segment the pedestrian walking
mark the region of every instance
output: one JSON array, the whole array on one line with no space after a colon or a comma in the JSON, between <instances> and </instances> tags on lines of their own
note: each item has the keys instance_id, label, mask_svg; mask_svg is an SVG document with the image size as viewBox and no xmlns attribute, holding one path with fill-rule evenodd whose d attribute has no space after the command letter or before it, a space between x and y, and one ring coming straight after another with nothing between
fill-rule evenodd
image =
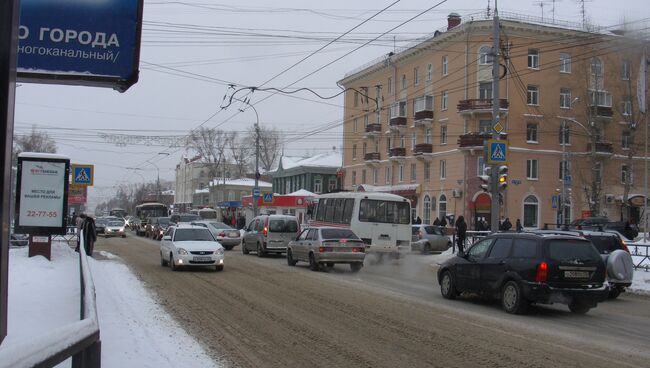
<instances>
[{"instance_id":1,"label":"pedestrian walking","mask_svg":"<svg viewBox=\"0 0 650 368\"><path fill-rule=\"evenodd\" d=\"M517 218L516 223L516 230L517 232L521 232L523 231L523 227L519 218L518 220Z\"/></svg>"},{"instance_id":2,"label":"pedestrian walking","mask_svg":"<svg viewBox=\"0 0 650 368\"><path fill-rule=\"evenodd\" d=\"M92 256L95 240L96 242L97 237L94 219L87 215L82 225L82 230L84 238L84 250L88 256Z\"/></svg>"},{"instance_id":3,"label":"pedestrian walking","mask_svg":"<svg viewBox=\"0 0 650 368\"><path fill-rule=\"evenodd\" d=\"M507 231L508 231L512 228L512 224L509 219L510 218L506 218L502 225L502 230Z\"/></svg>"},{"instance_id":4,"label":"pedestrian walking","mask_svg":"<svg viewBox=\"0 0 650 368\"><path fill-rule=\"evenodd\" d=\"M422 224L422 221L420 217L418 216L417 215L416 222L414 223L418 224Z\"/></svg>"},{"instance_id":5,"label":"pedestrian walking","mask_svg":"<svg viewBox=\"0 0 650 368\"><path fill-rule=\"evenodd\" d=\"M80 236L83 223L86 217L87 216L83 213L82 213L76 218L75 222L75 226L77 235L77 245L75 249L75 251L79 251L80 243Z\"/></svg>"},{"instance_id":6,"label":"pedestrian walking","mask_svg":"<svg viewBox=\"0 0 650 368\"><path fill-rule=\"evenodd\" d=\"M464 249L464 245L466 238L467 224L466 224L463 216L459 216L455 223L456 225L456 233L458 249L458 253L462 252Z\"/></svg>"},{"instance_id":7,"label":"pedestrian walking","mask_svg":"<svg viewBox=\"0 0 650 368\"><path fill-rule=\"evenodd\" d=\"M434 219L433 225L438 226L440 226L440 221L438 217L436 217L435 221Z\"/></svg>"},{"instance_id":8,"label":"pedestrian walking","mask_svg":"<svg viewBox=\"0 0 650 368\"><path fill-rule=\"evenodd\" d=\"M440 221L440 225L441 227L445 227L447 226L447 222L446 217L443 216L441 220Z\"/></svg>"}]
</instances>

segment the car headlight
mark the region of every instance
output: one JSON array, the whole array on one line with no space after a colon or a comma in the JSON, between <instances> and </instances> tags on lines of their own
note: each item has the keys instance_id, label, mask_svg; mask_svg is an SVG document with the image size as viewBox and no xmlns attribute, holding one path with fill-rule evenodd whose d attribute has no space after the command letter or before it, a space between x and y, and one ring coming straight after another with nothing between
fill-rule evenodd
<instances>
[{"instance_id":1,"label":"car headlight","mask_svg":"<svg viewBox=\"0 0 650 368\"><path fill-rule=\"evenodd\" d=\"M215 253L218 255L223 255L224 253L224 248L219 248Z\"/></svg>"},{"instance_id":2,"label":"car headlight","mask_svg":"<svg viewBox=\"0 0 650 368\"><path fill-rule=\"evenodd\" d=\"M178 254L183 255L187 255L189 254L188 251L182 248L177 248L177 250Z\"/></svg>"}]
</instances>

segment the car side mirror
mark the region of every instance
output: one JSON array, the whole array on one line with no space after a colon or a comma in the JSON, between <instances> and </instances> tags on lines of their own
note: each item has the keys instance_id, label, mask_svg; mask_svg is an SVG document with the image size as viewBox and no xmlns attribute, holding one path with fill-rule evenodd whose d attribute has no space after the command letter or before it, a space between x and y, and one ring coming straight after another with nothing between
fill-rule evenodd
<instances>
[{"instance_id":1,"label":"car side mirror","mask_svg":"<svg viewBox=\"0 0 650 368\"><path fill-rule=\"evenodd\" d=\"M171 236L165 236L164 235L163 240L171 240Z\"/></svg>"}]
</instances>

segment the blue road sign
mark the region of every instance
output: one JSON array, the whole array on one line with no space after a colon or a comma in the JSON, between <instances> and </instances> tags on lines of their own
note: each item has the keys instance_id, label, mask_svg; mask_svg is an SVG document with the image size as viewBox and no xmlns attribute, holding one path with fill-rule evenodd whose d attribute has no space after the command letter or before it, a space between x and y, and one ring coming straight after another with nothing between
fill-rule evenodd
<instances>
[{"instance_id":1,"label":"blue road sign","mask_svg":"<svg viewBox=\"0 0 650 368\"><path fill-rule=\"evenodd\" d=\"M261 193L259 187L255 187L253 190L253 196L255 197L259 197Z\"/></svg>"},{"instance_id":2,"label":"blue road sign","mask_svg":"<svg viewBox=\"0 0 650 368\"><path fill-rule=\"evenodd\" d=\"M93 184L94 169L94 165L82 165L72 164L72 180L71 184L76 185L88 186L92 186Z\"/></svg>"},{"instance_id":3,"label":"blue road sign","mask_svg":"<svg viewBox=\"0 0 650 368\"><path fill-rule=\"evenodd\" d=\"M488 142L488 164L508 164L508 143L506 140L502 140L490 139Z\"/></svg>"},{"instance_id":4,"label":"blue road sign","mask_svg":"<svg viewBox=\"0 0 650 368\"><path fill-rule=\"evenodd\" d=\"M273 193L264 193L263 198L263 203L273 203Z\"/></svg>"},{"instance_id":5,"label":"blue road sign","mask_svg":"<svg viewBox=\"0 0 650 368\"><path fill-rule=\"evenodd\" d=\"M572 179L571 175L566 175L564 178L564 184L567 185L571 185L572 181Z\"/></svg>"},{"instance_id":6,"label":"blue road sign","mask_svg":"<svg viewBox=\"0 0 650 368\"><path fill-rule=\"evenodd\" d=\"M558 208L558 197L557 195L553 195L552 198L552 208L554 209Z\"/></svg>"}]
</instances>

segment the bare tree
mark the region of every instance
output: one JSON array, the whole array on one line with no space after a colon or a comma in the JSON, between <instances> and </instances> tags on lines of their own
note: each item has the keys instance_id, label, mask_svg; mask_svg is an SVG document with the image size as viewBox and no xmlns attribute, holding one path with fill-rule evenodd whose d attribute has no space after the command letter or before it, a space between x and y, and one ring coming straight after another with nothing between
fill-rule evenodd
<instances>
[{"instance_id":1,"label":"bare tree","mask_svg":"<svg viewBox=\"0 0 650 368\"><path fill-rule=\"evenodd\" d=\"M56 153L57 149L55 141L45 132L37 131L35 126L33 126L31 131L29 134L16 136L14 140L14 157L23 152Z\"/></svg>"},{"instance_id":2,"label":"bare tree","mask_svg":"<svg viewBox=\"0 0 650 368\"><path fill-rule=\"evenodd\" d=\"M279 157L282 145L281 133L276 128L266 128L261 126L259 127L260 157L260 165L263 170L267 172L271 170ZM255 143L255 127L249 129L248 134L248 141Z\"/></svg>"},{"instance_id":3,"label":"bare tree","mask_svg":"<svg viewBox=\"0 0 650 368\"><path fill-rule=\"evenodd\" d=\"M226 149L229 142L232 138L233 134L217 129L212 129L201 127L191 132L187 140L187 145L198 153L201 158L200 161L207 164L210 178L215 178L219 167L226 164Z\"/></svg>"},{"instance_id":4,"label":"bare tree","mask_svg":"<svg viewBox=\"0 0 650 368\"><path fill-rule=\"evenodd\" d=\"M249 170L251 165L251 153L254 153L254 147L250 143L246 137L239 137L237 133L233 132L232 139L228 142L228 146L230 153L230 155L233 161L237 176L240 178L244 177Z\"/></svg>"}]
</instances>

